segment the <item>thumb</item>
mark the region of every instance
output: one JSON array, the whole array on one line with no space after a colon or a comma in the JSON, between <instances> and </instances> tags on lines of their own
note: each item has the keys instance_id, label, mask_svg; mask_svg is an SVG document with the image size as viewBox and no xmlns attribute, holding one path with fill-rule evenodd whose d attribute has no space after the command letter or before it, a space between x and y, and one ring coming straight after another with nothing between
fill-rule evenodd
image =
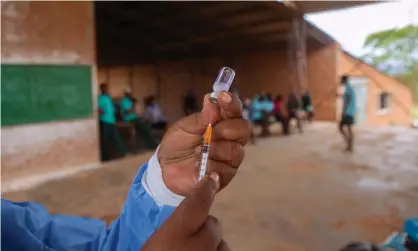
<instances>
[{"instance_id":1,"label":"thumb","mask_svg":"<svg viewBox=\"0 0 418 251\"><path fill-rule=\"evenodd\" d=\"M177 208L171 217L175 222L182 234L186 234L187 235L195 233L204 223L208 216L216 194L219 188L219 175L216 173L211 173L210 176L205 176L197 185L191 194L183 200L181 204Z\"/></svg>"},{"instance_id":2,"label":"thumb","mask_svg":"<svg viewBox=\"0 0 418 251\"><path fill-rule=\"evenodd\" d=\"M210 101L210 94L206 94L204 98L203 107L202 111L188 116L182 119L176 123L176 126L185 131L190 133L197 134L203 134L205 131L209 123L215 124L219 120L220 116L220 109L218 105Z\"/></svg>"}]
</instances>

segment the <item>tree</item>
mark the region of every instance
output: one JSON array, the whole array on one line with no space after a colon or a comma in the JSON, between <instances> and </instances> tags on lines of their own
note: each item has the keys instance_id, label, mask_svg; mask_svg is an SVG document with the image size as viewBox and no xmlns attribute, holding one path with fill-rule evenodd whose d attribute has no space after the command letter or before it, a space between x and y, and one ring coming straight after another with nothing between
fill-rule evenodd
<instances>
[{"instance_id":1,"label":"tree","mask_svg":"<svg viewBox=\"0 0 418 251\"><path fill-rule=\"evenodd\" d=\"M368 63L374 66L378 69L388 74L397 78L411 89L415 101L418 102L418 26L409 25L398 29L391 29L378 32L369 35L364 42L365 54L362 58Z\"/></svg>"}]
</instances>

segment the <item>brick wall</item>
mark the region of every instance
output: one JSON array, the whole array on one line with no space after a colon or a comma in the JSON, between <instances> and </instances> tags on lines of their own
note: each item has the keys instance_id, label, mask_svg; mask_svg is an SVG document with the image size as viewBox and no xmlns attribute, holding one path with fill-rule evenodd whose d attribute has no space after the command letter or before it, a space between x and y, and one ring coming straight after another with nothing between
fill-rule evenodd
<instances>
[{"instance_id":1,"label":"brick wall","mask_svg":"<svg viewBox=\"0 0 418 251\"><path fill-rule=\"evenodd\" d=\"M286 50L250 54L226 60L218 58L193 59L178 61L169 61L159 62L155 65L142 65L130 67L125 67L99 68L98 74L99 82L108 82L110 86L110 92L113 97L119 97L123 95L123 91L125 87L131 87L135 97L140 100L147 95L156 94L160 89L160 103L165 114L172 122L182 116L182 98L190 87L194 89L198 97L202 98L204 94L210 92L214 81L221 66L231 66L236 72L236 76L234 85L243 97L251 97L262 90L269 92L275 95L279 94L286 95L292 90L292 88L288 73L287 57Z\"/></svg>"},{"instance_id":2,"label":"brick wall","mask_svg":"<svg viewBox=\"0 0 418 251\"><path fill-rule=\"evenodd\" d=\"M88 64L94 67L95 63L94 43L93 10L92 2L66 2L62 1L42 2L13 2L2 3L1 42L2 56L1 54L2 63L9 64ZM3 180L7 181L11 178L38 172L52 171L68 167L98 164L97 125L95 117L89 119L14 126L2 128L2 140L1 151ZM92 92L97 95L96 89Z\"/></svg>"},{"instance_id":3,"label":"brick wall","mask_svg":"<svg viewBox=\"0 0 418 251\"><path fill-rule=\"evenodd\" d=\"M319 46L314 48L308 47L308 85L311 93L313 105L315 110L315 119L319 120L334 121L336 120L337 102L336 95L338 84L337 67L338 69L338 60L340 56L340 49L338 44L333 43L327 45Z\"/></svg>"},{"instance_id":4,"label":"brick wall","mask_svg":"<svg viewBox=\"0 0 418 251\"><path fill-rule=\"evenodd\" d=\"M243 97L251 97L262 90L272 93L274 96L278 94L287 95L292 89L293 79L289 74L289 68L286 50L263 52L244 55L227 60L216 58L196 59L166 62L160 62L156 65L146 65L130 67L99 68L99 82L109 82L112 97L121 97L125 87L131 86L135 96L140 99L147 95L154 94L160 89L161 95L160 101L163 111L170 120L175 120L182 116L182 98L190 87L194 88L199 98L211 91L213 82L220 68L226 65L232 67L236 72L236 77L234 83ZM321 120L336 121L336 93L338 85L337 66L340 50L338 44L332 44L308 50L308 83L315 108L316 118Z\"/></svg>"},{"instance_id":5,"label":"brick wall","mask_svg":"<svg viewBox=\"0 0 418 251\"><path fill-rule=\"evenodd\" d=\"M381 73L372 67L356 59L345 53L341 53L340 73L356 76L363 76L368 77L366 113L367 113L366 124L371 125L388 125L392 124L403 125L410 125L411 122L410 111L413 105L411 92L405 85L393 78ZM379 112L379 95L384 90L392 95L390 102L390 108L387 113L383 113Z\"/></svg>"}]
</instances>

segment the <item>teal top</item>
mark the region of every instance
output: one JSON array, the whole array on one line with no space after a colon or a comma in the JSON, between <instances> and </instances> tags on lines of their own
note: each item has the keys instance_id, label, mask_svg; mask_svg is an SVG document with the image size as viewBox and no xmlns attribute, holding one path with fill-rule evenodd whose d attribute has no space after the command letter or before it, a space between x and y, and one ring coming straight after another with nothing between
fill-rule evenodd
<instances>
[{"instance_id":1,"label":"teal top","mask_svg":"<svg viewBox=\"0 0 418 251\"><path fill-rule=\"evenodd\" d=\"M121 111L122 113L122 117L124 121L132 121L136 119L137 118L137 114L135 113L129 112L133 107L133 103L131 99L127 97L124 97L120 102Z\"/></svg>"},{"instance_id":2,"label":"teal top","mask_svg":"<svg viewBox=\"0 0 418 251\"><path fill-rule=\"evenodd\" d=\"M100 121L109 124L115 124L116 122L115 113L115 109L112 100L109 95L105 94L101 94L98 99L98 106L101 111L103 111L103 112L100 116Z\"/></svg>"},{"instance_id":3,"label":"teal top","mask_svg":"<svg viewBox=\"0 0 418 251\"><path fill-rule=\"evenodd\" d=\"M343 111L343 115L348 116L355 116L356 112L356 97L354 89L351 85L350 83L347 83L345 87L344 98L344 105L347 103L346 107L343 107L346 109ZM348 104L346 101L348 98Z\"/></svg>"},{"instance_id":4,"label":"teal top","mask_svg":"<svg viewBox=\"0 0 418 251\"><path fill-rule=\"evenodd\" d=\"M261 102L258 101L259 97L259 96L256 95L253 99L251 108L252 110L252 116L251 118L253 121L261 119L262 115L261 110L262 110L262 106Z\"/></svg>"},{"instance_id":5,"label":"teal top","mask_svg":"<svg viewBox=\"0 0 418 251\"><path fill-rule=\"evenodd\" d=\"M261 104L262 108L262 110L268 112L272 112L274 108L274 106L273 102L268 100L264 100Z\"/></svg>"},{"instance_id":6,"label":"teal top","mask_svg":"<svg viewBox=\"0 0 418 251\"><path fill-rule=\"evenodd\" d=\"M265 100L261 102L259 100L259 96L255 96L252 103L252 118L250 119L254 120L252 121L261 119L263 114L262 113L263 111L268 112L272 112L274 108L274 103L268 100Z\"/></svg>"}]
</instances>

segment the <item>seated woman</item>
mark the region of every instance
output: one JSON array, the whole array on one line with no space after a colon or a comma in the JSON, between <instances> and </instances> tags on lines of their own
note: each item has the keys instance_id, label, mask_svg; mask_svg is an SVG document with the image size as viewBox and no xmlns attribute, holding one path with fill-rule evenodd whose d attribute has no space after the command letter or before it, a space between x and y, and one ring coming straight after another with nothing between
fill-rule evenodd
<instances>
[{"instance_id":1,"label":"seated woman","mask_svg":"<svg viewBox=\"0 0 418 251\"><path fill-rule=\"evenodd\" d=\"M151 129L147 122L139 118L135 110L136 98L134 98L129 87L125 91L125 95L120 102L120 107L122 119L127 123L129 123L133 125L137 133L136 134L140 139L144 141L146 147L150 149L156 149L158 146L158 142L156 138L152 134Z\"/></svg>"},{"instance_id":2,"label":"seated woman","mask_svg":"<svg viewBox=\"0 0 418 251\"><path fill-rule=\"evenodd\" d=\"M145 99L145 108L143 116L151 123L151 127L154 129L161 130L166 130L167 126L167 124L166 120L162 114L162 112L160 106L156 103L156 99L154 96L150 96L146 98Z\"/></svg>"},{"instance_id":3,"label":"seated woman","mask_svg":"<svg viewBox=\"0 0 418 251\"><path fill-rule=\"evenodd\" d=\"M193 90L194 89L190 89L184 98L183 103L183 110L185 115L187 116L194 113L199 111L199 107L198 103L197 98Z\"/></svg>"},{"instance_id":4,"label":"seated woman","mask_svg":"<svg viewBox=\"0 0 418 251\"><path fill-rule=\"evenodd\" d=\"M261 101L263 101L263 100L262 96L258 95L255 95L253 98L251 105L251 112L252 110L251 118L255 125L261 125L263 124L262 113L262 108Z\"/></svg>"},{"instance_id":5,"label":"seated woman","mask_svg":"<svg viewBox=\"0 0 418 251\"><path fill-rule=\"evenodd\" d=\"M281 123L283 132L285 131L286 127L286 120L283 109L284 109L283 103L283 98L281 95L277 95L277 96L274 102L274 107L273 111L277 122Z\"/></svg>"},{"instance_id":6,"label":"seated woman","mask_svg":"<svg viewBox=\"0 0 418 251\"><path fill-rule=\"evenodd\" d=\"M314 113L312 103L310 94L308 90L306 90L302 97L302 107L306 114L306 120L307 118L308 122L312 122L313 116L314 118Z\"/></svg>"},{"instance_id":7,"label":"seated woman","mask_svg":"<svg viewBox=\"0 0 418 251\"><path fill-rule=\"evenodd\" d=\"M273 112L278 122L282 122L284 120L283 118L282 107L282 103L283 99L281 95L277 95L274 101L274 107Z\"/></svg>"},{"instance_id":8,"label":"seated woman","mask_svg":"<svg viewBox=\"0 0 418 251\"><path fill-rule=\"evenodd\" d=\"M260 125L262 129L261 134L262 136L266 136L270 134L269 127L268 128L269 122L269 116L273 108L273 105L267 100L265 96L260 96L256 95L252 103L252 121L253 119L255 125Z\"/></svg>"},{"instance_id":9,"label":"seated woman","mask_svg":"<svg viewBox=\"0 0 418 251\"><path fill-rule=\"evenodd\" d=\"M251 133L250 137L252 145L253 144L255 144L255 139L253 131L252 111L252 100L249 98L245 98L244 102L243 103L243 118L247 120L249 122L251 129Z\"/></svg>"},{"instance_id":10,"label":"seated woman","mask_svg":"<svg viewBox=\"0 0 418 251\"><path fill-rule=\"evenodd\" d=\"M268 122L270 123L274 121L275 120L274 115L274 104L272 96L270 93L268 93L265 98L263 104L263 111Z\"/></svg>"},{"instance_id":11,"label":"seated woman","mask_svg":"<svg viewBox=\"0 0 418 251\"><path fill-rule=\"evenodd\" d=\"M289 126L291 119L295 119L299 130L299 134L303 132L302 126L299 115L300 103L299 99L295 92L291 92L288 96L287 98L287 102L286 106L287 114L285 124L284 133L285 135L289 135Z\"/></svg>"}]
</instances>

